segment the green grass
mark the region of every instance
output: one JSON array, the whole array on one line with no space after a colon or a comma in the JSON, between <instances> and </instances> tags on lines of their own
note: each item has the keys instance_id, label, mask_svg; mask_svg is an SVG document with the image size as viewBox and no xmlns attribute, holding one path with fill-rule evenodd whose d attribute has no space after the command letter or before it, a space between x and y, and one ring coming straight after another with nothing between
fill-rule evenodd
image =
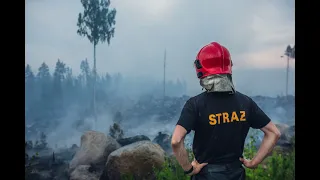
<instances>
[{"instance_id":1,"label":"green grass","mask_svg":"<svg viewBox=\"0 0 320 180\"><path fill-rule=\"evenodd\" d=\"M167 157L169 158L166 158L162 168L160 169L158 169L154 168L155 175L157 180L189 180L190 178L190 177L184 174L184 170L181 167L176 159L172 157ZM188 149L187 151L189 155L189 159L191 162L194 158L194 156L191 150Z\"/></svg>"},{"instance_id":2,"label":"green grass","mask_svg":"<svg viewBox=\"0 0 320 180\"><path fill-rule=\"evenodd\" d=\"M284 153L280 153L276 150L268 157L264 160L265 161L254 170L246 168L246 179L249 180L295 180L295 148L293 145L291 152ZM161 169L155 169L156 180L186 180L191 178L184 174L182 169L178 163L175 158L166 158L166 161ZM254 145L256 140L252 134L249 143L245 146L244 153L244 158L251 159L256 154L257 150ZM190 161L193 157L192 151L188 150ZM294 138L292 140L294 143Z\"/></svg>"},{"instance_id":3,"label":"green grass","mask_svg":"<svg viewBox=\"0 0 320 180\"><path fill-rule=\"evenodd\" d=\"M278 150L278 148L275 148L272 154L264 160L262 164L260 165L255 169L246 169L246 172L247 180L294 180L295 178L295 146L293 146L292 150L289 152L285 152L285 153ZM253 136L250 137L251 141L248 144L244 151L244 156L249 159L253 158L253 157L257 151L257 150L253 144L255 143L255 140ZM294 136L292 140L294 143Z\"/></svg>"},{"instance_id":4,"label":"green grass","mask_svg":"<svg viewBox=\"0 0 320 180\"><path fill-rule=\"evenodd\" d=\"M250 169L246 169L246 179L249 180L295 180L295 136L292 139L293 149L289 152L285 152L278 151L276 147L272 154L268 157L254 170ZM190 178L189 176L185 175L183 170L177 161L174 157L166 157L165 162L160 169L154 168L154 174L157 180L189 180ZM252 135L250 135L249 143L247 143L244 149L244 158L251 159L257 153L257 149L254 145L256 141L256 137L253 133ZM25 164L25 170L26 178L32 171L32 164L38 154L36 153L34 156L30 157L26 154L26 159L29 159L28 163ZM125 175L121 177L124 180L135 180L134 176L130 175ZM194 156L191 150L187 150L189 155L189 161L193 160ZM27 142L26 145L27 148Z\"/></svg>"}]
</instances>

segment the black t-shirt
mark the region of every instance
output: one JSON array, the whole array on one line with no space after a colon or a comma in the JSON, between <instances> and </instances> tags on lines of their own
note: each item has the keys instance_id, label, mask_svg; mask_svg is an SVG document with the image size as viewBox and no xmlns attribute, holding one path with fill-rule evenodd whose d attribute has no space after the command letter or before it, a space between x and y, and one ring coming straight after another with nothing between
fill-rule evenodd
<instances>
[{"instance_id":1,"label":"black t-shirt","mask_svg":"<svg viewBox=\"0 0 320 180\"><path fill-rule=\"evenodd\" d=\"M188 134L193 129L195 132L193 143L193 152L199 163L205 162L211 164L217 164L230 163L235 161L242 157L244 147L244 143L250 127L257 129L264 128L271 120L258 106L251 98L238 92L232 95L224 93L209 93L205 92L189 99L186 103L182 111L177 125L180 125L186 129Z\"/></svg>"}]
</instances>

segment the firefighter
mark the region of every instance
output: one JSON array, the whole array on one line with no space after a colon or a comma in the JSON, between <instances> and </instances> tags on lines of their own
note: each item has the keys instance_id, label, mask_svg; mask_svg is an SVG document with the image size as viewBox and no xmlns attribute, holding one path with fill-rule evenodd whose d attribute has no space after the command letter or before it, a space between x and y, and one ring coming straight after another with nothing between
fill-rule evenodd
<instances>
[{"instance_id":1,"label":"firefighter","mask_svg":"<svg viewBox=\"0 0 320 180\"><path fill-rule=\"evenodd\" d=\"M189 99L185 104L175 128L171 141L172 148L175 156L185 173L191 176L193 180L241 180L245 179L245 168L256 168L272 150L280 136L280 132L270 119L258 106L251 98L235 90L232 79L232 62L229 51L223 46L216 42L212 42L201 49L198 54L194 63L197 75L200 80L200 84L205 91L198 95ZM243 157L243 150L246 137L250 128L259 129L264 133L264 138L257 153L254 158L250 160ZM187 152L184 146L184 141L185 137L192 129L195 132L193 142L193 151L195 158L192 162L189 162Z\"/></svg>"}]
</instances>

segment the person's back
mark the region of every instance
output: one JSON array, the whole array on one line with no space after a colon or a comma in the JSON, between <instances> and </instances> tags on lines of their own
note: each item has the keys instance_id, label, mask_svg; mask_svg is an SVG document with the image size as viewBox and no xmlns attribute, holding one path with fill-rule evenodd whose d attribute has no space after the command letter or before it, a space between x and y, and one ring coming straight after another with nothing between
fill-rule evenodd
<instances>
[{"instance_id":1,"label":"person's back","mask_svg":"<svg viewBox=\"0 0 320 180\"><path fill-rule=\"evenodd\" d=\"M188 100L183 108L172 137L172 145L173 151L178 161L184 170L186 174L193 175L193 179L217 179L222 180L241 179L245 179L245 172L242 166L242 162L247 168L254 168L261 162L273 147L280 135L280 133L270 119L258 106L251 98L241 93L236 91L232 81L232 61L228 50L224 47L217 43L210 43L202 48L198 54L195 64L197 76L200 80L200 84L206 91ZM252 161L243 159L243 155L244 143L250 128L261 129L265 134L266 139L263 143L263 148L259 150L257 156ZM193 144L193 151L195 159L191 165L188 161L187 155L183 142L185 137L193 129L195 133Z\"/></svg>"},{"instance_id":2,"label":"person's back","mask_svg":"<svg viewBox=\"0 0 320 180\"><path fill-rule=\"evenodd\" d=\"M197 160L200 162L206 162L210 164L220 164L233 162L237 160L241 157L243 149L243 145L250 126L247 120L249 104L250 102L246 96L237 92L233 95L225 94L203 93L191 99L191 101L195 101L197 109L199 115L194 129L195 133L193 145L193 151Z\"/></svg>"}]
</instances>

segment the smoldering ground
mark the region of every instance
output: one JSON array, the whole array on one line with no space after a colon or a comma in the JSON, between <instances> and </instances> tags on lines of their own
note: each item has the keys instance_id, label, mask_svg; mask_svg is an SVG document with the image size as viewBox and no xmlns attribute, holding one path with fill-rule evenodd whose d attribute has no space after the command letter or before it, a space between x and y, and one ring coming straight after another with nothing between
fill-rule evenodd
<instances>
[{"instance_id":1,"label":"smoldering ground","mask_svg":"<svg viewBox=\"0 0 320 180\"><path fill-rule=\"evenodd\" d=\"M180 112L187 97L183 98L168 97L167 100L169 104L177 103L178 100L182 101L175 106L166 107L168 109L162 109L163 104L162 100L156 98L152 98L147 101L131 101L132 105L127 105L126 109L118 110L122 114L123 118L120 125L124 132L124 137L129 137L137 135L145 135L152 139L153 139L157 136L158 132L162 132L171 135L180 114ZM92 117L81 118L78 113L77 106L69 109L67 116L57 120L57 124L46 128L44 133L47 135L47 141L49 146L54 149L57 148L70 147L74 144L80 145L80 136L86 131L93 130L109 134L109 128L114 122L114 115L116 111L114 111L109 108L105 108L99 113L97 121ZM276 103L281 100L281 98L261 97L254 97L259 105L271 118L276 123L282 123L290 125L294 125L294 104L287 104L283 102L279 104ZM187 144L192 145L192 138L193 134L191 133L187 138ZM258 133L258 142L262 140L262 133ZM145 107L152 109L156 109L153 113ZM170 115L165 114L173 110L174 113ZM37 136L30 138L35 141ZM159 107L158 109L151 107ZM166 116L163 116L163 112Z\"/></svg>"}]
</instances>

